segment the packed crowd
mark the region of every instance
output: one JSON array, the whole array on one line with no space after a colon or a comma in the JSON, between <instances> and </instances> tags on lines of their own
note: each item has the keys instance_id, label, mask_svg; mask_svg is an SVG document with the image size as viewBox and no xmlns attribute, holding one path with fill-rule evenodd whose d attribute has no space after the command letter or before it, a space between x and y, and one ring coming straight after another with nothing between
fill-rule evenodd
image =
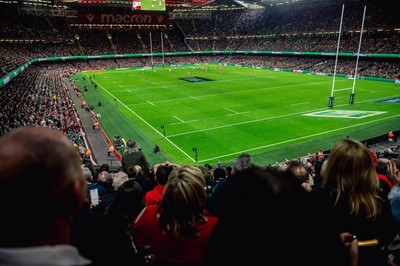
<instances>
[{"instance_id":1,"label":"packed crowd","mask_svg":"<svg viewBox=\"0 0 400 266\"><path fill-rule=\"evenodd\" d=\"M79 118L76 112L75 106L64 80L64 72L69 70L62 65L51 65L31 66L14 80L3 87L0 96L0 135L3 135L18 128L27 127L39 127L56 129L68 137L78 151L80 152L82 161L87 158L86 154L87 146Z\"/></svg>"},{"instance_id":2,"label":"packed crowd","mask_svg":"<svg viewBox=\"0 0 400 266\"><path fill-rule=\"evenodd\" d=\"M0 67L0 76L4 76L32 59L59 56L117 54L157 53L237 50L241 51L250 50L255 51L268 50L276 53L288 51L299 53L310 52L335 53L337 46L339 18L341 4L335 1L331 4L315 4L311 2L269 7L264 10L235 10L227 11L219 10L210 12L210 20L188 20L176 19L171 27L149 30L137 28L76 28L68 26L67 20L57 17L29 16L6 10L1 11L1 22L3 26L0 31ZM399 30L395 30L400 24L390 2L370 0L368 4L368 14L366 18L363 38L360 52L367 55L372 53L385 54L400 54ZM362 11L360 4L346 1L346 10L339 52L357 53L359 42ZM360 62L369 65L367 69L375 69L364 74L379 77L392 78L398 76L398 60L378 59L372 63L363 56ZM268 56L263 59L261 65L266 65L272 58ZM332 71L331 62L322 71ZM298 60L301 55L294 55L292 61ZM316 60L326 60L323 56L315 57ZM342 74L348 74L346 68ZM327 61L333 61L332 56Z\"/></svg>"},{"instance_id":3,"label":"packed crowd","mask_svg":"<svg viewBox=\"0 0 400 266\"><path fill-rule=\"evenodd\" d=\"M329 73L333 71L333 58L231 55L191 55L193 56L143 57L116 59L70 60L62 62L33 64L0 89L0 200L4 202L0 230L0 265L146 265L253 265L274 263L281 265L400 265L400 252L396 245L400 237L400 171L399 150L384 151L379 157L359 141L349 138L338 141L327 158L323 153L273 166L256 165L249 154L241 154L231 166L209 166L181 165L167 161L162 163L149 162L135 140L129 139L123 153L119 172L113 173L107 164L96 167L90 159L82 126L64 79L68 74L81 70L147 66L164 64L173 65L210 62L277 68L298 69ZM175 30L153 32L152 50L161 53L161 32L166 52L197 50L251 49L255 50L332 51L335 36L285 37L281 36L252 39L230 39L184 42L180 34L203 36L211 29L221 35L243 34L249 24L254 25L254 34L310 31L315 23L323 21L316 30L331 30L337 28L338 5L323 5L314 10L312 1L306 5L296 5L290 11L285 7L239 15L235 12L213 14L212 21L191 24L178 21ZM4 15L0 38L66 38L57 42L5 43L0 44L0 77L33 58L57 56L150 52L150 36L148 31L133 29L87 30L70 30L60 18L25 17L20 21ZM360 60L359 75L399 79L400 67L398 60ZM390 33L387 37L373 31L362 44L366 51L399 53L398 35ZM367 20L375 26L399 26L390 16L382 17L383 12L395 12L384 2ZM339 73L352 75L355 62L349 59L339 61ZM343 43L343 50L354 51L357 37L349 34ZM346 29L357 29L358 25L348 24L361 14L354 8L345 21ZM261 25L270 25L267 30Z\"/></svg>"},{"instance_id":4,"label":"packed crowd","mask_svg":"<svg viewBox=\"0 0 400 266\"><path fill-rule=\"evenodd\" d=\"M328 158L319 153L315 159L304 162L293 160L279 166L256 165L249 154L240 154L231 166L219 166L214 169L210 166L180 165L168 162L150 165L136 141L129 138L122 158L123 166L117 173L111 173L106 163L95 170L90 163L82 163L74 147L66 136L53 128L24 127L8 132L0 138L0 199L5 202L17 194L19 199L10 201L3 208L0 244L0 265L149 265L254 265L259 264L298 265L355 265L364 266L381 265L394 266L400 263L399 250L395 244L400 234L400 166L399 155L380 159L361 142L350 138L340 140L333 146ZM30 204L33 199L35 203L21 212L20 203Z\"/></svg>"}]
</instances>

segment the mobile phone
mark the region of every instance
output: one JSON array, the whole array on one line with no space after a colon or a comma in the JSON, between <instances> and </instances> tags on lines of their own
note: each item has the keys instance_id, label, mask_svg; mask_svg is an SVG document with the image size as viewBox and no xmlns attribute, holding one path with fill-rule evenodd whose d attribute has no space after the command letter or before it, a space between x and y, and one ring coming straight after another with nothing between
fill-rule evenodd
<instances>
[{"instance_id":1,"label":"mobile phone","mask_svg":"<svg viewBox=\"0 0 400 266\"><path fill-rule=\"evenodd\" d=\"M91 203L93 206L97 206L99 204L99 200L98 189L91 189L90 191L90 195Z\"/></svg>"}]
</instances>

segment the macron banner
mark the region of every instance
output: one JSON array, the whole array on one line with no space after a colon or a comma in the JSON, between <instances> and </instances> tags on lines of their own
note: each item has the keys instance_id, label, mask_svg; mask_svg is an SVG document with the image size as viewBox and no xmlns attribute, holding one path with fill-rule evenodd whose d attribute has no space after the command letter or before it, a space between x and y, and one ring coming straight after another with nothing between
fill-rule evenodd
<instances>
[{"instance_id":1,"label":"macron banner","mask_svg":"<svg viewBox=\"0 0 400 266\"><path fill-rule=\"evenodd\" d=\"M165 13L160 14L152 13L143 13L115 14L93 13L80 13L78 18L79 24L121 24L144 25L167 25L168 21L168 15Z\"/></svg>"}]
</instances>

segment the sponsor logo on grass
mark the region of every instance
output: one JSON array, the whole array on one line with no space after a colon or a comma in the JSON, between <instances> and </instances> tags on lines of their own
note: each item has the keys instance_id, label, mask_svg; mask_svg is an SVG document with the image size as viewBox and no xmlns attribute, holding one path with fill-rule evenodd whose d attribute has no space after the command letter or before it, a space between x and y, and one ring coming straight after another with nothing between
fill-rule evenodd
<instances>
[{"instance_id":1,"label":"sponsor logo on grass","mask_svg":"<svg viewBox=\"0 0 400 266\"><path fill-rule=\"evenodd\" d=\"M382 114L387 112L368 111L358 110L323 110L325 111L311 112L313 113L304 114L304 116L328 117L341 118L345 118L360 119L373 116Z\"/></svg>"},{"instance_id":2,"label":"sponsor logo on grass","mask_svg":"<svg viewBox=\"0 0 400 266\"><path fill-rule=\"evenodd\" d=\"M192 77L180 78L182 80L190 82L199 82L212 81L212 79L210 79L194 76L196 77Z\"/></svg>"},{"instance_id":3,"label":"sponsor logo on grass","mask_svg":"<svg viewBox=\"0 0 400 266\"><path fill-rule=\"evenodd\" d=\"M377 102L392 103L400 103L400 97L397 97L393 98L382 100L377 101Z\"/></svg>"}]
</instances>

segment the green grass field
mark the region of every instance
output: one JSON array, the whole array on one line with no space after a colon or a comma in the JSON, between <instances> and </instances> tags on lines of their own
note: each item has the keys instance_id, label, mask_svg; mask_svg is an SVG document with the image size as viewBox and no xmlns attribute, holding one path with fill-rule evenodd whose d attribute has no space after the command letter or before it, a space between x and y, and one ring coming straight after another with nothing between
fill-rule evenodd
<instances>
[{"instance_id":1,"label":"green grass field","mask_svg":"<svg viewBox=\"0 0 400 266\"><path fill-rule=\"evenodd\" d=\"M100 122L110 139L119 134L126 139L133 138L139 142L149 161L153 164L169 159L174 162L203 165L207 163L215 166L219 160L223 165L230 165L237 156L245 152L250 154L258 165L266 165L315 153L320 149L326 150L331 148L335 142L347 136L361 140L385 134L390 130L400 129L400 103L386 100L400 97L400 84L361 80L356 80L354 105L348 103L354 80L337 78L334 85L334 108L328 108L329 98L332 91L333 77L310 75L296 73L244 68L230 66L222 67L222 74L219 65L208 65L209 71L202 70L196 65L194 70L190 66L157 68L154 74L152 69L137 69L84 72L75 74L76 85L82 89L85 84L89 89L85 96L87 102L95 107L93 111L101 114ZM152 149L156 143L160 146L162 154L153 154ZM89 83L89 77L95 75L96 89ZM195 77L208 80L196 81ZM197 162L196 153L192 149L197 147ZM192 82L181 78L191 78ZM96 106L99 101L102 105Z\"/></svg>"}]
</instances>

